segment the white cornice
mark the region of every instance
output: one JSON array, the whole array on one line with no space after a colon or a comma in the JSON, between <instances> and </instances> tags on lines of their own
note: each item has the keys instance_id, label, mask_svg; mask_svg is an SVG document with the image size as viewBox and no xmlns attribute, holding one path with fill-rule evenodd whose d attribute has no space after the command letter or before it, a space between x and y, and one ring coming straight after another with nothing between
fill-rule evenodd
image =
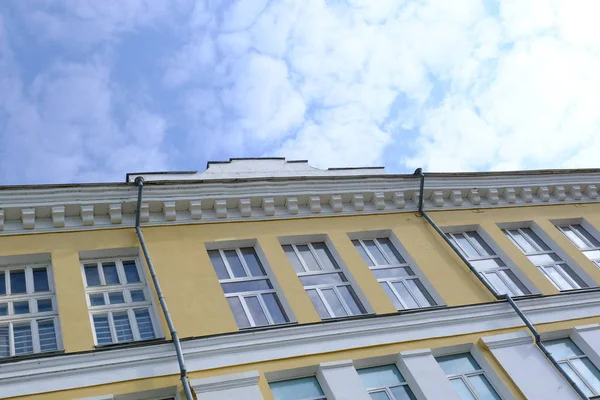
<instances>
[{"instance_id":1,"label":"white cornice","mask_svg":"<svg viewBox=\"0 0 600 400\"><path fill-rule=\"evenodd\" d=\"M182 182L156 182L145 185L142 221L145 225L191 224L202 223L370 214L416 211L419 191L417 178L389 175L356 176L230 181ZM112 184L69 187L21 188L5 188L0 191L0 235L128 227L133 226L138 189L132 184ZM431 176L426 179L424 197L427 210L443 210L599 202L600 173L596 172L565 174L531 174L468 176Z\"/></svg>"},{"instance_id":2,"label":"white cornice","mask_svg":"<svg viewBox=\"0 0 600 400\"><path fill-rule=\"evenodd\" d=\"M426 312L316 324L188 340L182 341L188 372L200 371L253 363L411 341L468 334L523 326L522 322L506 302L433 310ZM160 344L142 347L118 349L27 360L0 365L0 398L20 396L157 376L173 375L179 372L172 344ZM600 292L586 292L520 300L519 304L530 320L536 324L591 317L600 315Z\"/></svg>"}]
</instances>

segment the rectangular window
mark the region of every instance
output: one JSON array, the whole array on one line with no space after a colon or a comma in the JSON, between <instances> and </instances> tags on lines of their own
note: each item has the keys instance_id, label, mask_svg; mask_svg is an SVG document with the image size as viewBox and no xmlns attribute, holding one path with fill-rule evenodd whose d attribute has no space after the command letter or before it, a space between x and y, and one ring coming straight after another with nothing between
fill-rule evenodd
<instances>
[{"instance_id":1,"label":"rectangular window","mask_svg":"<svg viewBox=\"0 0 600 400\"><path fill-rule=\"evenodd\" d=\"M584 288L589 286L554 252L550 248L531 228L518 228L516 229L504 229L503 231L508 237L527 257L554 285L558 290L566 290Z\"/></svg>"},{"instance_id":2,"label":"rectangular window","mask_svg":"<svg viewBox=\"0 0 600 400\"><path fill-rule=\"evenodd\" d=\"M435 302L416 275L411 267L401 256L390 240L389 238L376 238L374 239L363 239L351 240L355 247L371 270L386 293L397 309L404 309L436 306Z\"/></svg>"},{"instance_id":3,"label":"rectangular window","mask_svg":"<svg viewBox=\"0 0 600 400\"><path fill-rule=\"evenodd\" d=\"M239 328L244 328L285 323L289 321L280 302L277 294L254 248L250 247L210 250L208 253L226 298L234 315Z\"/></svg>"},{"instance_id":4,"label":"rectangular window","mask_svg":"<svg viewBox=\"0 0 600 400\"><path fill-rule=\"evenodd\" d=\"M277 400L327 400L327 399L316 377L312 376L313 377L308 377L276 382L269 383L274 399Z\"/></svg>"},{"instance_id":5,"label":"rectangular window","mask_svg":"<svg viewBox=\"0 0 600 400\"><path fill-rule=\"evenodd\" d=\"M402 375L395 365L388 365L359 369L357 371L372 400L416 400L416 399Z\"/></svg>"},{"instance_id":6,"label":"rectangular window","mask_svg":"<svg viewBox=\"0 0 600 400\"><path fill-rule=\"evenodd\" d=\"M366 312L351 285L335 260L324 242L283 245L284 250L292 264L306 291L322 319L364 314Z\"/></svg>"},{"instance_id":7,"label":"rectangular window","mask_svg":"<svg viewBox=\"0 0 600 400\"><path fill-rule=\"evenodd\" d=\"M122 343L157 338L157 327L150 293L139 265L135 259L125 258L96 261L86 261L82 263L86 286L86 292L96 344L101 345L116 343Z\"/></svg>"},{"instance_id":8,"label":"rectangular window","mask_svg":"<svg viewBox=\"0 0 600 400\"><path fill-rule=\"evenodd\" d=\"M600 372L585 355L575 344L570 338L544 341L544 344L547 349L557 361L562 370L576 383L577 387L585 393L588 397L600 395Z\"/></svg>"},{"instance_id":9,"label":"rectangular window","mask_svg":"<svg viewBox=\"0 0 600 400\"><path fill-rule=\"evenodd\" d=\"M436 357L436 360L444 371L461 399L462 400L499 400L501 399L485 375L484 371L470 353L459 354L446 356Z\"/></svg>"},{"instance_id":10,"label":"rectangular window","mask_svg":"<svg viewBox=\"0 0 600 400\"><path fill-rule=\"evenodd\" d=\"M7 267L0 269L0 357L6 357L59 350L58 320L58 314L55 295L50 273L50 267L45 265L35 265L33 266Z\"/></svg>"},{"instance_id":11,"label":"rectangular window","mask_svg":"<svg viewBox=\"0 0 600 400\"><path fill-rule=\"evenodd\" d=\"M453 242L481 276L492 286L498 295L509 294L512 296L519 296L531 293L520 281L506 264L502 260L487 244L479 234L475 231L467 231L465 232L447 234L448 238Z\"/></svg>"},{"instance_id":12,"label":"rectangular window","mask_svg":"<svg viewBox=\"0 0 600 400\"><path fill-rule=\"evenodd\" d=\"M574 224L570 225L561 225L557 227L571 242L581 250L584 255L598 266L600 267L600 242L594 237L582 226L578 224Z\"/></svg>"}]
</instances>

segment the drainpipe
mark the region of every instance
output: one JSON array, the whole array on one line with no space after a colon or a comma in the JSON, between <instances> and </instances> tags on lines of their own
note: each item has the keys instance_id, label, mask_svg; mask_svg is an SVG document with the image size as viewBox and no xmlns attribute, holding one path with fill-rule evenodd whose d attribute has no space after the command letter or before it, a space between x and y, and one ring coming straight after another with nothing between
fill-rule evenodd
<instances>
[{"instance_id":1,"label":"drainpipe","mask_svg":"<svg viewBox=\"0 0 600 400\"><path fill-rule=\"evenodd\" d=\"M585 394L559 365L556 360L543 344L539 333L535 327L525 315L517 304L509 294L497 295L494 289L483 278L475 269L472 265L454 244L432 219L428 215L423 208L424 200L424 186L425 176L421 167L415 170L414 174L420 178L420 190L418 208L419 213L425 218L434 229L454 251L471 271L498 300L506 300L530 331L534 338L535 343L539 349L565 379L577 394L584 400L590 400Z\"/></svg>"},{"instance_id":2,"label":"drainpipe","mask_svg":"<svg viewBox=\"0 0 600 400\"><path fill-rule=\"evenodd\" d=\"M172 338L176 353L180 371L180 377L185 393L187 400L193 400L193 396L190 387L187 375L183 353L178 335L176 331L161 288L149 253L146 244L140 224L140 215L142 202L143 182L143 177L137 177L135 180L138 190L137 207L136 211L135 228L153 283L155 289L158 297L161 308L169 329Z\"/></svg>"}]
</instances>

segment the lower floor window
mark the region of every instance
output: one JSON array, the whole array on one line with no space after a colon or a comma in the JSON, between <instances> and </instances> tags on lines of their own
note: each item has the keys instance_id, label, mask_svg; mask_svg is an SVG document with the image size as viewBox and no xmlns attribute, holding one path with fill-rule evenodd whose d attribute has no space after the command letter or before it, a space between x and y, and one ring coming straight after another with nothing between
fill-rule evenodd
<instances>
[{"instance_id":1,"label":"lower floor window","mask_svg":"<svg viewBox=\"0 0 600 400\"><path fill-rule=\"evenodd\" d=\"M111 311L103 313L94 313L92 316L97 343L98 345L106 344L128 342L139 340L152 339L156 338L156 334L153 325L151 313L148 308L136 308L117 311Z\"/></svg>"},{"instance_id":2,"label":"lower floor window","mask_svg":"<svg viewBox=\"0 0 600 400\"><path fill-rule=\"evenodd\" d=\"M48 319L38 319L12 322L5 324L0 323L0 357L22 355L40 352L54 351L58 349L56 327L56 321L53 317Z\"/></svg>"},{"instance_id":3,"label":"lower floor window","mask_svg":"<svg viewBox=\"0 0 600 400\"><path fill-rule=\"evenodd\" d=\"M315 376L289 380L270 383L270 387L275 400L328 400Z\"/></svg>"},{"instance_id":4,"label":"lower floor window","mask_svg":"<svg viewBox=\"0 0 600 400\"><path fill-rule=\"evenodd\" d=\"M488 380L483 370L473 357L468 353L460 354L437 357L436 359L440 366L444 371L461 400L501 400L496 391Z\"/></svg>"},{"instance_id":5,"label":"lower floor window","mask_svg":"<svg viewBox=\"0 0 600 400\"><path fill-rule=\"evenodd\" d=\"M584 353L569 338L555 340L545 341L544 345L556 360L563 371L574 381L578 388L584 392L588 397L600 395L600 372Z\"/></svg>"},{"instance_id":6,"label":"lower floor window","mask_svg":"<svg viewBox=\"0 0 600 400\"><path fill-rule=\"evenodd\" d=\"M404 378L395 365L388 365L375 367L359 369L357 371L372 400L416 400L416 399Z\"/></svg>"}]
</instances>

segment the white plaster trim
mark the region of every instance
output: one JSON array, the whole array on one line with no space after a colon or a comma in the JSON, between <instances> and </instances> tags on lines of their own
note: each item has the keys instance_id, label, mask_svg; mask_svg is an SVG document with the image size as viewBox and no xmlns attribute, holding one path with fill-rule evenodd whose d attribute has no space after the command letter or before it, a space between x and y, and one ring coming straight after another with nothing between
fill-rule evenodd
<instances>
[{"instance_id":1,"label":"white plaster trim","mask_svg":"<svg viewBox=\"0 0 600 400\"><path fill-rule=\"evenodd\" d=\"M412 357L420 357L429 355L433 355L431 349L427 348L428 349L423 349L404 351L399 353L400 357L406 359Z\"/></svg>"},{"instance_id":2,"label":"white plaster trim","mask_svg":"<svg viewBox=\"0 0 600 400\"><path fill-rule=\"evenodd\" d=\"M492 336L488 336L481 338L483 342L490 350L498 348L508 347L515 346L523 344L533 343L533 338L528 332L524 331L518 331L518 332L496 335Z\"/></svg>"},{"instance_id":3,"label":"white plaster trim","mask_svg":"<svg viewBox=\"0 0 600 400\"><path fill-rule=\"evenodd\" d=\"M333 369L343 367L354 367L354 364L352 360L344 360L340 361L336 361L320 363L318 367L322 370Z\"/></svg>"},{"instance_id":4,"label":"white plaster trim","mask_svg":"<svg viewBox=\"0 0 600 400\"><path fill-rule=\"evenodd\" d=\"M186 340L181 343L189 372L206 370L239 365L395 343L489 331L523 326L522 322L506 302L433 310L426 312L341 321L324 324L295 326L286 328ZM172 343L132 348L118 349L34 359L0 364L0 378L3 396L7 397L28 395L151 377L178 374L179 370ZM519 304L532 323L537 324L591 317L600 315L600 292L585 292L519 300Z\"/></svg>"},{"instance_id":5,"label":"white plaster trim","mask_svg":"<svg viewBox=\"0 0 600 400\"><path fill-rule=\"evenodd\" d=\"M588 324L590 325L586 325L578 326L574 328L577 332L581 332L592 331L600 329L600 324Z\"/></svg>"},{"instance_id":6,"label":"white plaster trim","mask_svg":"<svg viewBox=\"0 0 600 400\"><path fill-rule=\"evenodd\" d=\"M248 371L246 372L210 377L190 380L190 385L196 394L207 392L218 391L242 387L253 386L257 385L259 380L260 374L256 371Z\"/></svg>"}]
</instances>

